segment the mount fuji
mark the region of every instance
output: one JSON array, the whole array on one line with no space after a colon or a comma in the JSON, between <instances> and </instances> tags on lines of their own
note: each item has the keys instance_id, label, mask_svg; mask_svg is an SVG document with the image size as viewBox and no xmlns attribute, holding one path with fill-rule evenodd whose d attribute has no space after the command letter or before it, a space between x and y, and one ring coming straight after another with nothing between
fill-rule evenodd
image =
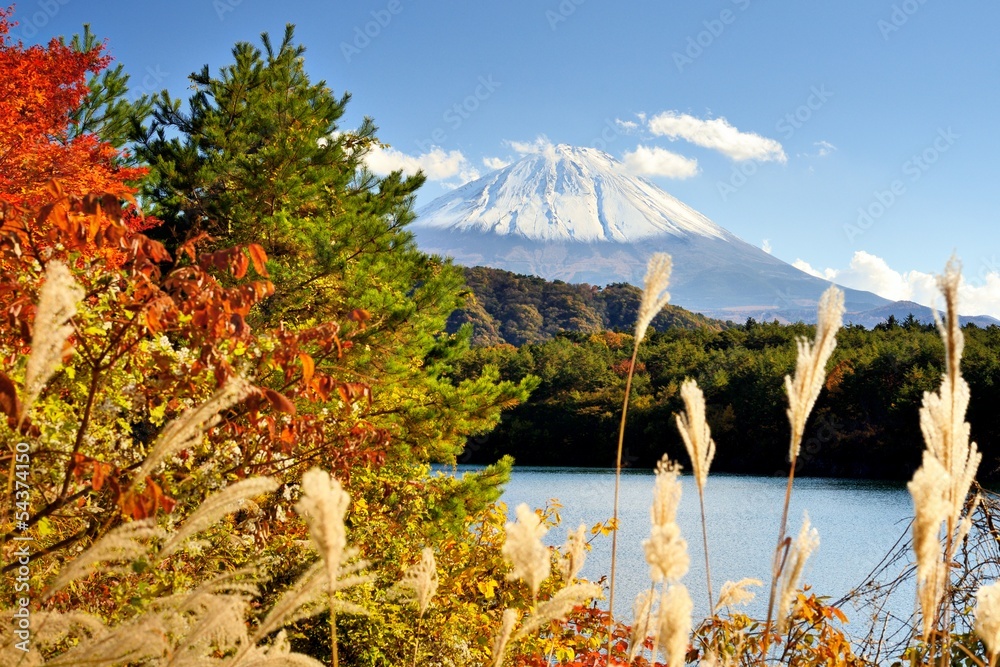
<instances>
[{"instance_id":1,"label":"mount fuji","mask_svg":"<svg viewBox=\"0 0 1000 667\"><path fill-rule=\"evenodd\" d=\"M671 303L717 318L741 321L747 318L814 321L817 300L830 283L805 273L746 242L644 179L630 175L622 164L609 155L596 149L552 145L440 197L418 211L418 218L410 227L420 248L426 252L450 256L459 264L488 266L549 279L603 285L622 281L641 286L649 256L658 251L672 255ZM892 302L873 293L844 288L847 320L865 324L864 311L887 308Z\"/></svg>"}]
</instances>

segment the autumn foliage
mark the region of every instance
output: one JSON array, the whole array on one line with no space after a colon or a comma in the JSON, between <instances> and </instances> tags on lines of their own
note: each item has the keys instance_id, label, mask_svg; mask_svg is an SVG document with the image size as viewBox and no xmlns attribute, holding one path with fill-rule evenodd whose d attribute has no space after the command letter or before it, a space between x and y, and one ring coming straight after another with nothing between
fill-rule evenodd
<instances>
[{"instance_id":1,"label":"autumn foliage","mask_svg":"<svg viewBox=\"0 0 1000 667\"><path fill-rule=\"evenodd\" d=\"M0 10L0 155L0 202L17 206L36 206L45 200L47 182L57 178L66 193L77 196L93 193L109 193L122 198L133 191L127 184L141 177L146 169L121 165L119 152L112 146L89 134L70 137L70 116L87 94L87 77L106 68L111 60L101 48L80 52L54 38L45 46L27 46L9 41L10 10Z\"/></svg>"}]
</instances>

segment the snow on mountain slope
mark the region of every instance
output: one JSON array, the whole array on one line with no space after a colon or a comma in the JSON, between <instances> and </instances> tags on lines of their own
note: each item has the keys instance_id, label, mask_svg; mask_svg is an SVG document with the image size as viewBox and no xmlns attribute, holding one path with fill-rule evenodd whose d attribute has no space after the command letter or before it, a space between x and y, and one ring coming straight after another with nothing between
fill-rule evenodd
<instances>
[{"instance_id":1,"label":"snow on mountain slope","mask_svg":"<svg viewBox=\"0 0 1000 667\"><path fill-rule=\"evenodd\" d=\"M727 232L704 216L650 183L627 173L622 165L609 155L595 149L558 145L527 157L440 197L423 210L416 226L463 231L490 232L501 235L516 235L536 241L604 241L627 243L665 234L679 235L690 234L725 239Z\"/></svg>"},{"instance_id":2,"label":"snow on mountain slope","mask_svg":"<svg viewBox=\"0 0 1000 667\"><path fill-rule=\"evenodd\" d=\"M741 321L747 318L813 321L818 298L830 283L805 273L742 240L647 181L629 175L622 164L599 150L560 145L542 150L438 198L419 211L411 227L418 245L426 252L453 257L457 263L468 266L483 265L555 280L602 285L622 281L641 286L648 259L653 252L668 252L674 260L670 284L671 302L710 316ZM845 304L849 315L886 306L890 301L869 292L845 289Z\"/></svg>"}]
</instances>

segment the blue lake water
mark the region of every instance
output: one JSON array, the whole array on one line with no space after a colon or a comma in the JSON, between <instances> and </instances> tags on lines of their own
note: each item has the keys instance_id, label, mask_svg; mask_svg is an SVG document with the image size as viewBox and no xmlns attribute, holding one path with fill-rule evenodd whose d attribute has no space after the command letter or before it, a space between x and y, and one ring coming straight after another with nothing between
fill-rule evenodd
<instances>
[{"instance_id":1,"label":"blue lake water","mask_svg":"<svg viewBox=\"0 0 1000 667\"><path fill-rule=\"evenodd\" d=\"M806 569L805 580L816 593L838 599L861 583L908 529L913 505L904 484L807 478L796 480L789 515L788 535L797 536L805 511L820 535L820 545ZM706 488L706 508L712 579L716 594L724 581L752 577L765 582L756 599L746 610L752 615L765 616L771 563L778 532L787 478L710 475ZM539 508L558 500L563 523L546 535L548 544L563 544L568 530L584 523L589 527L612 517L614 470L567 468L516 468L502 499L512 509L522 502ZM617 617L630 620L633 599L639 591L649 588L649 574L641 544L649 532L649 515L654 479L653 471L625 471L621 484L619 545L615 608ZM687 541L692 566L684 580L695 603L695 621L708 613L699 505L696 487L692 476L684 476L678 522ZM611 537L596 536L582 576L595 581L609 572ZM899 591L905 599L893 599L892 608L907 616L915 604L911 588ZM864 619L859 618L854 631L863 633ZM850 619L856 615L849 606L843 609Z\"/></svg>"}]
</instances>

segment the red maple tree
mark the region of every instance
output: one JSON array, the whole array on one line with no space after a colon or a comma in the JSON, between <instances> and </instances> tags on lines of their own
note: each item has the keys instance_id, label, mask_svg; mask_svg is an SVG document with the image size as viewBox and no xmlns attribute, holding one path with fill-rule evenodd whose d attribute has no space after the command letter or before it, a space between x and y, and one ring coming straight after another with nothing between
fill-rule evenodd
<instances>
[{"instance_id":1,"label":"red maple tree","mask_svg":"<svg viewBox=\"0 0 1000 667\"><path fill-rule=\"evenodd\" d=\"M0 9L0 204L21 208L35 207L50 197L46 186L57 179L66 195L79 196L96 192L127 198L135 191L128 183L142 177L146 169L126 166L118 149L91 134L71 135L71 112L80 106L88 92L87 77L107 67L111 58L103 53L103 44L84 53L54 38L46 45L25 46L10 39L9 32L17 23L10 20L14 8Z\"/></svg>"}]
</instances>

